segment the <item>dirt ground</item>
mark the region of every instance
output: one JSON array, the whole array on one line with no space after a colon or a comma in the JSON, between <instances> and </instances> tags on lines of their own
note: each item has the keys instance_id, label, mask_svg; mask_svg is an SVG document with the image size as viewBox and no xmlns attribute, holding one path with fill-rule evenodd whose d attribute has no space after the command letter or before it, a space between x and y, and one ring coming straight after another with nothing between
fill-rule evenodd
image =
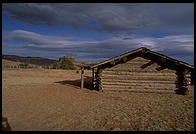
<instances>
[{"instance_id":1,"label":"dirt ground","mask_svg":"<svg viewBox=\"0 0 196 134\"><path fill-rule=\"evenodd\" d=\"M175 94L145 93L123 92L101 92L90 90L89 82L91 75L91 71L85 71L85 88L80 90L80 73L76 73L76 70L70 71L61 70L27 69L13 69L11 70L2 70L2 116L8 117L8 121L13 131L18 130L24 131L29 130L43 131L80 130L129 130L133 131L137 130L142 131L148 130L152 131L157 130L189 130L194 131L194 98L193 87L189 88L189 94L184 96Z\"/></svg>"}]
</instances>

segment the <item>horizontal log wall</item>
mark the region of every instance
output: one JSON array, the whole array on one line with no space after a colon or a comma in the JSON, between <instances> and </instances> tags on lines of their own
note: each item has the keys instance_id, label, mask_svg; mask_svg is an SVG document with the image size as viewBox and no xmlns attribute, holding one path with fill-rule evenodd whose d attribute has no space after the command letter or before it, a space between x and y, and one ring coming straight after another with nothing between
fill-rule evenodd
<instances>
[{"instance_id":1,"label":"horizontal log wall","mask_svg":"<svg viewBox=\"0 0 196 134\"><path fill-rule=\"evenodd\" d=\"M101 88L104 90L113 90L120 91L125 90L132 91L136 91L141 92L139 91L150 92L173 92L178 88L176 85L177 76L175 70L171 70L167 68L166 68L159 71L156 69L162 67L156 63L153 63L151 60L145 59L141 57L137 57L125 63L121 64L119 64L110 68L106 68L102 71L102 75L100 76L101 84Z\"/></svg>"},{"instance_id":2,"label":"horizontal log wall","mask_svg":"<svg viewBox=\"0 0 196 134\"><path fill-rule=\"evenodd\" d=\"M109 68L103 69L105 70L116 71L120 71L135 72L146 72L161 73L169 72L171 73L175 73L175 71L174 70L166 69L168 68L158 71L157 72L157 68L158 68L162 67L156 63L154 63L151 65L144 68L142 68L142 66L150 62L151 62L151 60L145 59L141 57L137 57L125 63L116 65L116 66Z\"/></svg>"},{"instance_id":3,"label":"horizontal log wall","mask_svg":"<svg viewBox=\"0 0 196 134\"><path fill-rule=\"evenodd\" d=\"M160 90L156 89L158 90L146 89L143 88L139 89L127 89L129 90L125 89L119 88L121 89L115 88L104 88L104 91L120 91L118 92L123 91L129 91L134 92L149 93L172 93L175 91L171 90Z\"/></svg>"},{"instance_id":4,"label":"horizontal log wall","mask_svg":"<svg viewBox=\"0 0 196 134\"><path fill-rule=\"evenodd\" d=\"M131 75L104 75L103 73L102 79L112 79L127 80L161 80L165 81L169 80L174 81L176 80L176 77L172 77L171 75L171 77L165 76L158 76L154 75L148 76L143 75L145 76Z\"/></svg>"},{"instance_id":5,"label":"horizontal log wall","mask_svg":"<svg viewBox=\"0 0 196 134\"><path fill-rule=\"evenodd\" d=\"M143 75L150 76L152 75L157 76L175 76L176 77L175 71L174 73L168 73L170 72L166 73L168 72L162 73L158 71L154 72L155 73L147 72L135 72L121 71L117 70L113 71L108 70L110 71L104 70L103 71L104 75L108 75L106 74L111 75L136 75L140 76L138 75L143 76ZM190 77L190 75L187 75L187 77Z\"/></svg>"}]
</instances>

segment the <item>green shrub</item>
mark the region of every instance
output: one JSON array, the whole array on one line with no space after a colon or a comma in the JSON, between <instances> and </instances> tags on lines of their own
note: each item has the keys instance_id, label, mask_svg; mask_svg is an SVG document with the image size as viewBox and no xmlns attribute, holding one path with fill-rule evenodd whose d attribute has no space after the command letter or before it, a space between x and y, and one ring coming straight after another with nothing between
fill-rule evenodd
<instances>
[{"instance_id":1,"label":"green shrub","mask_svg":"<svg viewBox=\"0 0 196 134\"><path fill-rule=\"evenodd\" d=\"M75 69L74 65L71 60L70 60L66 58L64 59L63 60L61 64L61 68L63 69L70 70L74 70Z\"/></svg>"},{"instance_id":2,"label":"green shrub","mask_svg":"<svg viewBox=\"0 0 196 134\"><path fill-rule=\"evenodd\" d=\"M33 66L33 68L37 69L39 67L37 66Z\"/></svg>"},{"instance_id":3,"label":"green shrub","mask_svg":"<svg viewBox=\"0 0 196 134\"><path fill-rule=\"evenodd\" d=\"M60 69L60 64L58 63L54 63L52 68L55 69Z\"/></svg>"},{"instance_id":4,"label":"green shrub","mask_svg":"<svg viewBox=\"0 0 196 134\"><path fill-rule=\"evenodd\" d=\"M19 64L19 67L22 68L28 68L28 63L23 63Z\"/></svg>"},{"instance_id":5,"label":"green shrub","mask_svg":"<svg viewBox=\"0 0 196 134\"><path fill-rule=\"evenodd\" d=\"M9 65L5 65L5 68L10 68L10 66Z\"/></svg>"},{"instance_id":6,"label":"green shrub","mask_svg":"<svg viewBox=\"0 0 196 134\"><path fill-rule=\"evenodd\" d=\"M49 66L46 66L45 69L49 69Z\"/></svg>"},{"instance_id":7,"label":"green shrub","mask_svg":"<svg viewBox=\"0 0 196 134\"><path fill-rule=\"evenodd\" d=\"M53 64L52 68L55 69L60 69L71 70L75 70L76 68L75 69L74 65L71 60L70 60L66 58L64 59L63 59L61 63L59 63L57 62Z\"/></svg>"}]
</instances>

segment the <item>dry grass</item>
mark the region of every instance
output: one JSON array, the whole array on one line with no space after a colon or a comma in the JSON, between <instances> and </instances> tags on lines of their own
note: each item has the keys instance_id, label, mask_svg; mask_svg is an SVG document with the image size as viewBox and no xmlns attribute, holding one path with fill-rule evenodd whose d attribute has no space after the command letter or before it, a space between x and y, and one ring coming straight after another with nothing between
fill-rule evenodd
<instances>
[{"instance_id":1,"label":"dry grass","mask_svg":"<svg viewBox=\"0 0 196 134\"><path fill-rule=\"evenodd\" d=\"M6 65L10 66L14 66L18 67L20 63L21 64L24 62L17 62L4 59L2 59L2 65L6 66ZM31 66L35 66L37 65L29 64L27 65Z\"/></svg>"},{"instance_id":2,"label":"dry grass","mask_svg":"<svg viewBox=\"0 0 196 134\"><path fill-rule=\"evenodd\" d=\"M152 130L189 130L194 131L194 104L193 87L190 87L189 95L184 96L175 94L144 93L120 92L99 92L90 90L86 88L80 89L80 75L75 72L77 71L52 70L47 70L39 69L41 70L22 69L20 70L3 70L2 73L3 77L2 82L2 115L8 117L8 121L13 130L71 130ZM88 82L91 75L91 71L86 71L85 75L88 80ZM86 83L85 87L89 88Z\"/></svg>"}]
</instances>

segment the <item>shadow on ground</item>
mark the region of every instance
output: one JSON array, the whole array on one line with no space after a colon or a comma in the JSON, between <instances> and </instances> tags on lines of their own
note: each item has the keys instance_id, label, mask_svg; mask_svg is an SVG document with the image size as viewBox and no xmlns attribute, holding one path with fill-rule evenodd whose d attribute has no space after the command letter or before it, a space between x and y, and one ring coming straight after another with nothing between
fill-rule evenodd
<instances>
[{"instance_id":1,"label":"shadow on ground","mask_svg":"<svg viewBox=\"0 0 196 134\"><path fill-rule=\"evenodd\" d=\"M81 86L81 80L79 79L75 80L67 80L55 82L56 83L60 83L58 84L73 86L77 88L80 88ZM86 76L84 76L84 88L91 90L93 90L91 83L92 79L92 77Z\"/></svg>"}]
</instances>

